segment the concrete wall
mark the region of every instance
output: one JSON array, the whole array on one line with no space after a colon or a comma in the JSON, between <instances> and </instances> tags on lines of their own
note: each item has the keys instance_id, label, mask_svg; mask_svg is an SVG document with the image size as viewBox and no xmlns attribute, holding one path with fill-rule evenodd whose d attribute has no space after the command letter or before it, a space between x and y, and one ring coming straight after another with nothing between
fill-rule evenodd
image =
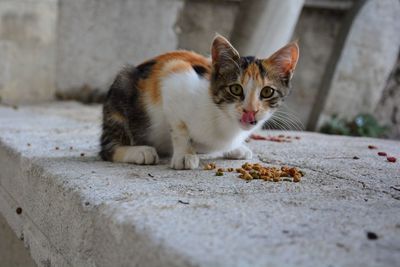
<instances>
[{"instance_id":1,"label":"concrete wall","mask_svg":"<svg viewBox=\"0 0 400 267\"><path fill-rule=\"evenodd\" d=\"M55 87L55 57L56 35L57 5L57 0L0 0L0 98L2 103L18 103L35 102L52 99L54 95Z\"/></svg>"},{"instance_id":2,"label":"concrete wall","mask_svg":"<svg viewBox=\"0 0 400 267\"><path fill-rule=\"evenodd\" d=\"M373 114L378 118L379 122L389 128L387 135L388 138L400 140L400 54L399 54L396 65L392 73L384 90L378 105L377 105Z\"/></svg>"},{"instance_id":3,"label":"concrete wall","mask_svg":"<svg viewBox=\"0 0 400 267\"><path fill-rule=\"evenodd\" d=\"M298 19L305 0L246 0L248 1L242 1L239 15L236 22L234 31L232 35L232 42L240 53L244 55L252 55L263 58L268 56L289 42Z\"/></svg>"},{"instance_id":4,"label":"concrete wall","mask_svg":"<svg viewBox=\"0 0 400 267\"><path fill-rule=\"evenodd\" d=\"M360 10L351 24L343 46L334 56L333 71L326 78L322 85L321 90L324 90L324 87L329 89L325 99L321 98L323 105L313 111L319 115L314 121L318 127L326 120L333 114L339 114L343 117L347 118L351 118L360 113L373 113L380 99L387 80L395 64L399 50L400 44L400 25L399 21L400 7L400 2L397 0L387 0L383 1L367 0Z\"/></svg>"},{"instance_id":5,"label":"concrete wall","mask_svg":"<svg viewBox=\"0 0 400 267\"><path fill-rule=\"evenodd\" d=\"M33 260L31 256L29 251L24 247L24 241L17 238L14 232L10 227L4 217L0 213L0 266L5 267L36 267L37 265Z\"/></svg>"},{"instance_id":6,"label":"concrete wall","mask_svg":"<svg viewBox=\"0 0 400 267\"><path fill-rule=\"evenodd\" d=\"M301 121L303 125L307 125L322 79L327 64L332 52L333 47L337 38L341 24L346 13L346 10L330 9L311 6L303 9L295 30L293 37L299 40L300 52L300 57L295 74L293 78L293 89L291 94L286 101L286 105L290 111L291 116L295 116Z\"/></svg>"},{"instance_id":7,"label":"concrete wall","mask_svg":"<svg viewBox=\"0 0 400 267\"><path fill-rule=\"evenodd\" d=\"M209 54L210 42L217 31L228 37L232 30L239 3L237 0L206 1L190 0L111 1L105 0L60 0L58 32L57 67L57 88L60 93L95 88L106 90L119 69L126 64L137 64L149 58L161 53L179 48L192 50L205 54Z\"/></svg>"},{"instance_id":8,"label":"concrete wall","mask_svg":"<svg viewBox=\"0 0 400 267\"><path fill-rule=\"evenodd\" d=\"M222 0L218 1L208 0L186 0L184 6L185 7L181 10L175 29L178 36L178 48L192 50L205 55L210 54L211 41L217 32L228 38L231 36L234 26L235 20L239 10L239 6L240 2L236 0Z\"/></svg>"},{"instance_id":9,"label":"concrete wall","mask_svg":"<svg viewBox=\"0 0 400 267\"><path fill-rule=\"evenodd\" d=\"M183 5L183 1L179 0L116 1L105 0L60 0L58 32L57 67L57 90L64 91L80 88L86 85L92 87L106 89L119 69L125 64L137 64L154 55L171 50L176 49L178 45L178 38L174 30L177 17Z\"/></svg>"}]
</instances>

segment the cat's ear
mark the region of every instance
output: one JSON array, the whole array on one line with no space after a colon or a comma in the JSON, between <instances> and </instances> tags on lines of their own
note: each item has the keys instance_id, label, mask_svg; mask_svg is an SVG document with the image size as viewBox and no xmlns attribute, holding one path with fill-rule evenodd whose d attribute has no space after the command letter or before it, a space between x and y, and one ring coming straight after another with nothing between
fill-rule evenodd
<instances>
[{"instance_id":1,"label":"cat's ear","mask_svg":"<svg viewBox=\"0 0 400 267\"><path fill-rule=\"evenodd\" d=\"M240 60L240 56L236 49L231 45L229 41L222 36L217 34L212 43L211 49L212 63L215 68L219 71L230 70L233 68L237 68L239 60Z\"/></svg>"},{"instance_id":2,"label":"cat's ear","mask_svg":"<svg viewBox=\"0 0 400 267\"><path fill-rule=\"evenodd\" d=\"M267 69L272 71L278 75L282 79L288 81L291 79L299 58L299 47L296 41L288 44L277 51L272 55L269 58L265 59L263 63Z\"/></svg>"}]
</instances>

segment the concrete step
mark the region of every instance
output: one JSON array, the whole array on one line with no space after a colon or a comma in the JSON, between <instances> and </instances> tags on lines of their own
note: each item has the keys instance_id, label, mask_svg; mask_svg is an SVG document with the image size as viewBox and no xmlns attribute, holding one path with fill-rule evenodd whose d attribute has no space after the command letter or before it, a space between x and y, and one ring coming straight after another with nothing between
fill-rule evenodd
<instances>
[{"instance_id":1,"label":"concrete step","mask_svg":"<svg viewBox=\"0 0 400 267\"><path fill-rule=\"evenodd\" d=\"M400 158L400 143L395 141L351 137L333 136L304 132L267 132L275 136L281 134L301 137L290 142L251 141L249 145L257 153L251 162L267 161L271 164L299 166L306 174L300 183L285 182L243 181L234 172L216 177L213 171L196 170L190 171L175 171L168 168L168 159L163 159L158 166L140 166L103 162L97 157L101 110L100 106L84 106L70 101L36 106L27 106L18 108L0 107L0 211L17 236L22 239L38 266L396 266L400 261L400 162L390 163L376 154L378 150ZM244 162L215 159L205 156L203 162L215 161L220 167L238 167ZM379 149L368 149L368 145L376 145Z\"/></svg>"}]
</instances>

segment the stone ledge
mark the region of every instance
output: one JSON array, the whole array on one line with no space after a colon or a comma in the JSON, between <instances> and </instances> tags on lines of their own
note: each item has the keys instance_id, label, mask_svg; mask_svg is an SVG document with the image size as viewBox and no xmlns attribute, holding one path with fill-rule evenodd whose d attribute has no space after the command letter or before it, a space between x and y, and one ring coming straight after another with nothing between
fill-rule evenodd
<instances>
[{"instance_id":1,"label":"stone ledge","mask_svg":"<svg viewBox=\"0 0 400 267\"><path fill-rule=\"evenodd\" d=\"M168 159L163 159L161 165L148 167L102 162L97 158L100 117L100 107L68 102L17 108L0 107L0 211L15 232L29 248L33 258L39 266L314 266L395 266L400 260L400 221L399 163L389 163L383 158L376 155L377 150L369 150L366 146L373 144L392 155L400 157L400 142L384 140L332 136L303 132L283 133L302 137L290 143L278 143L263 141L253 141L249 144L259 157L272 163L298 166L307 173L301 183L252 181L247 183L230 173L218 178L211 172L201 170L187 171L173 171L168 168ZM216 159L218 166L238 166L243 162ZM376 232L378 240L367 240L366 231ZM16 214L16 207L22 207L22 214ZM353 156L358 156L360 160L352 160ZM271 132L276 135L282 132Z\"/></svg>"}]
</instances>

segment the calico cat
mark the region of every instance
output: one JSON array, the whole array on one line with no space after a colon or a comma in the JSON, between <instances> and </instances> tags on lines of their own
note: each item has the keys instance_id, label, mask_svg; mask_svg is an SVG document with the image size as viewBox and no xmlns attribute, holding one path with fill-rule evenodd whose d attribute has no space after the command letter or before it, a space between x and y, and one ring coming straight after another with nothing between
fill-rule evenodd
<instances>
[{"instance_id":1,"label":"calico cat","mask_svg":"<svg viewBox=\"0 0 400 267\"><path fill-rule=\"evenodd\" d=\"M217 35L212 42L210 59L189 51L176 51L160 55L135 67L131 66L125 68L118 74L109 91L103 109L103 130L101 138L101 150L100 155L104 160L138 164L158 164L159 155L172 155L171 164L172 169L196 169L200 163L197 153L223 152L224 158L237 159L251 159L252 151L244 145L245 139L268 120L290 91L290 81L299 58L299 49L297 43L291 43L285 46L266 59L258 59L254 57L241 57L234 47L222 36Z\"/></svg>"}]
</instances>

